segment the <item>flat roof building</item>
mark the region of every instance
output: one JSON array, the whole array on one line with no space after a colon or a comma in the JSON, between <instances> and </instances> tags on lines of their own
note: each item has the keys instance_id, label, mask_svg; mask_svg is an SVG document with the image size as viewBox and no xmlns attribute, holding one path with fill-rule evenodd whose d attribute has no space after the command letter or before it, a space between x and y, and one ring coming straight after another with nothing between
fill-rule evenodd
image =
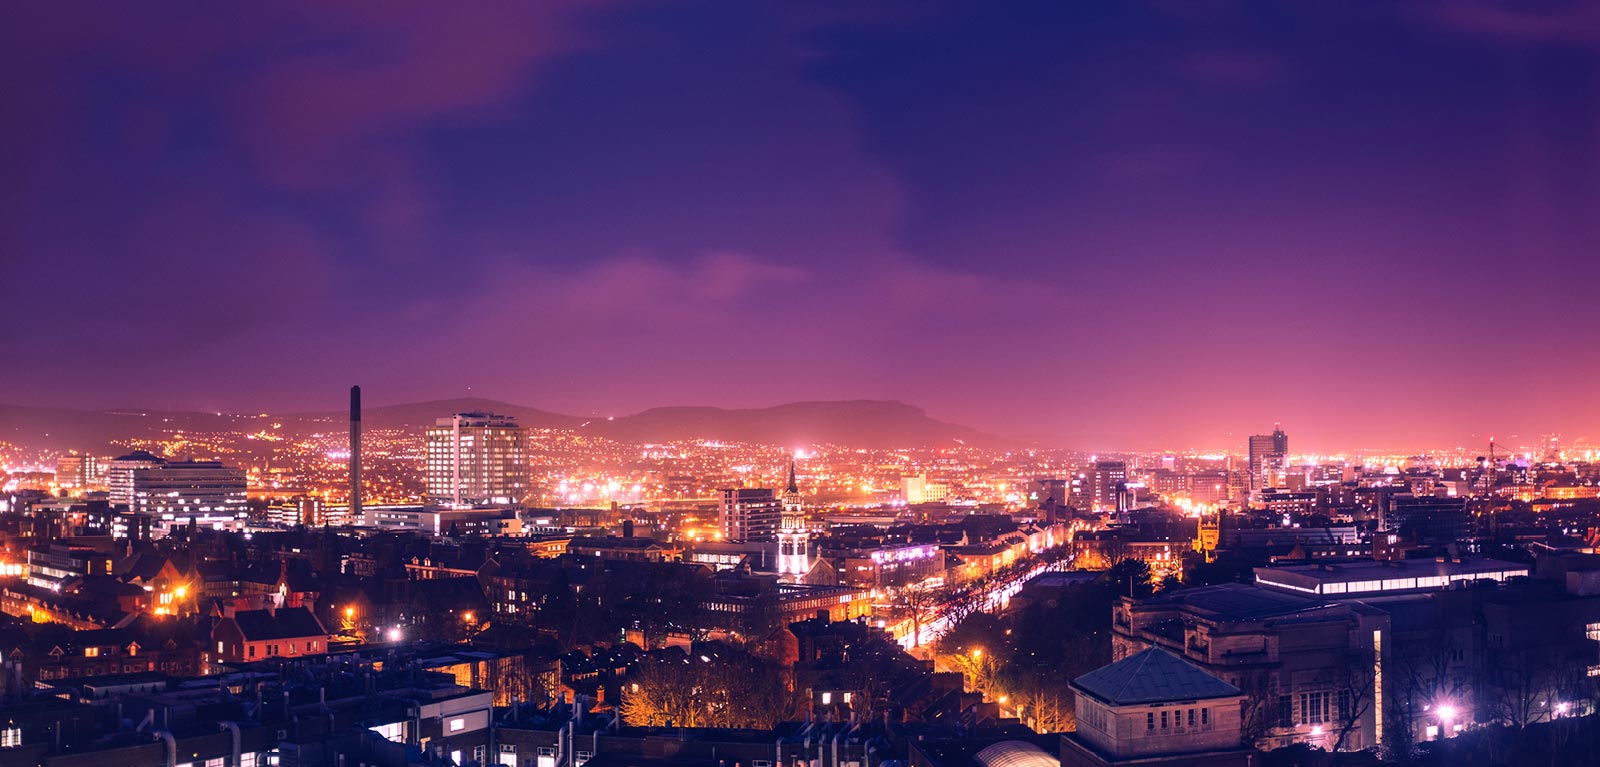
<instances>
[{"instance_id":1,"label":"flat roof building","mask_svg":"<svg viewBox=\"0 0 1600 767\"><path fill-rule=\"evenodd\" d=\"M1455 584L1486 580L1501 582L1509 578L1530 575L1530 566L1497 560L1482 559L1459 561L1419 560L1364 560L1327 564L1255 568L1256 584L1268 588L1310 595L1340 597L1349 595L1368 596L1409 591L1446 589Z\"/></svg>"},{"instance_id":2,"label":"flat roof building","mask_svg":"<svg viewBox=\"0 0 1600 767\"><path fill-rule=\"evenodd\" d=\"M424 475L426 496L428 503L453 508L469 508L479 505L522 504L529 490L526 434L513 417L474 412L457 414L436 420L435 426L425 428L426 460Z\"/></svg>"}]
</instances>

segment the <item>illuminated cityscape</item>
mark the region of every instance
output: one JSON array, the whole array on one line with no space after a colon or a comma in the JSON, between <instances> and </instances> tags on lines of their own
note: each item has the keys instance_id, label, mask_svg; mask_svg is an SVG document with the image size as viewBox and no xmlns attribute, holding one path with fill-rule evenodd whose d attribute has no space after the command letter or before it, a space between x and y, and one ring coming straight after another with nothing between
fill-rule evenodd
<instances>
[{"instance_id":1,"label":"illuminated cityscape","mask_svg":"<svg viewBox=\"0 0 1600 767\"><path fill-rule=\"evenodd\" d=\"M0 767L1474 767L1600 765L1600 317L1592 307L1600 276L1600 13L1576 0L1257 4L1228 2L477 3L464 6L287 2L261 5L16 4L0 9L5 326L0 351Z\"/></svg>"}]
</instances>

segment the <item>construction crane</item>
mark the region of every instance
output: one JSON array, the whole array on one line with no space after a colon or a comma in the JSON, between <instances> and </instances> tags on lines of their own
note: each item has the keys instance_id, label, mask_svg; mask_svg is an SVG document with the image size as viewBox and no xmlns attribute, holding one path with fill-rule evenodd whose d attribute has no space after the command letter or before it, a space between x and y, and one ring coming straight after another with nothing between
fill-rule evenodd
<instances>
[{"instance_id":1,"label":"construction crane","mask_svg":"<svg viewBox=\"0 0 1600 767\"><path fill-rule=\"evenodd\" d=\"M1479 456L1480 468L1485 470L1484 478L1486 477L1483 495L1488 496L1494 495L1497 485L1498 457L1500 453L1497 449L1503 450L1503 454L1509 458L1514 456L1514 452L1506 449L1491 436L1488 445L1488 456Z\"/></svg>"}]
</instances>

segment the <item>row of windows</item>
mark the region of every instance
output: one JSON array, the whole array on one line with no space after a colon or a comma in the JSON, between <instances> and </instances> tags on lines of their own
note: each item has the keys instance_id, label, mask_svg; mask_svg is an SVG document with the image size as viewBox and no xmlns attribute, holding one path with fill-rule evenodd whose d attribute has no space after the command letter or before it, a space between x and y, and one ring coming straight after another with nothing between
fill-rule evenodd
<instances>
[{"instance_id":1,"label":"row of windows","mask_svg":"<svg viewBox=\"0 0 1600 767\"><path fill-rule=\"evenodd\" d=\"M1193 728L1197 726L1205 727L1210 725L1209 714L1209 708L1197 708L1180 709L1167 709L1159 711L1159 729L1163 731L1175 728ZM1147 732L1155 732L1157 728L1157 712L1147 712Z\"/></svg>"},{"instance_id":2,"label":"row of windows","mask_svg":"<svg viewBox=\"0 0 1600 767\"><path fill-rule=\"evenodd\" d=\"M1338 690L1337 692L1329 691L1307 692L1297 695L1279 695L1277 718L1279 726L1291 727L1299 725L1315 725L1340 722L1349 719L1351 708L1351 695L1349 690Z\"/></svg>"},{"instance_id":3,"label":"row of windows","mask_svg":"<svg viewBox=\"0 0 1600 767\"><path fill-rule=\"evenodd\" d=\"M295 655L300 651L295 642L290 642L285 645L271 643L264 645L264 657L275 657L281 654ZM314 653L319 652L320 641L315 640L309 640L304 645L303 652L308 653ZM253 658L257 657L258 644L247 644L247 658ZM220 641L217 644L217 652L220 654L224 653L224 642ZM286 653L280 653L280 650L286 650Z\"/></svg>"}]
</instances>

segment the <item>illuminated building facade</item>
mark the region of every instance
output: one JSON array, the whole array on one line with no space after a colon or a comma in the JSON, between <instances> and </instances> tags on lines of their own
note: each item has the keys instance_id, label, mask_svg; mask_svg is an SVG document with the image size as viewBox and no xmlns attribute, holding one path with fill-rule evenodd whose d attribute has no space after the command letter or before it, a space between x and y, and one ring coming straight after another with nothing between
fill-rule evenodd
<instances>
[{"instance_id":1,"label":"illuminated building facade","mask_svg":"<svg viewBox=\"0 0 1600 767\"><path fill-rule=\"evenodd\" d=\"M769 488L724 488L719 491L720 498L719 521L723 539L727 541L775 541L780 525L783 507L781 499Z\"/></svg>"},{"instance_id":2,"label":"illuminated building facade","mask_svg":"<svg viewBox=\"0 0 1600 767\"><path fill-rule=\"evenodd\" d=\"M1348 595L1372 596L1417 591L1441 590L1485 580L1503 582L1511 578L1529 576L1531 568L1527 565L1488 559L1459 561L1411 560L1389 561L1361 560L1330 564L1254 568L1256 583L1265 588L1310 595L1342 597Z\"/></svg>"},{"instance_id":3,"label":"illuminated building facade","mask_svg":"<svg viewBox=\"0 0 1600 767\"><path fill-rule=\"evenodd\" d=\"M137 451L108 461L105 468L105 477L109 492L108 499L113 506L120 506L133 510L134 491L133 480L134 472L144 469L154 468L165 464L164 460L146 451Z\"/></svg>"},{"instance_id":4,"label":"illuminated building facade","mask_svg":"<svg viewBox=\"0 0 1600 767\"><path fill-rule=\"evenodd\" d=\"M1288 450L1288 437L1279 425L1275 424L1274 431L1269 435L1253 435L1248 440L1250 488L1251 492L1258 492L1266 488L1281 485L1287 470Z\"/></svg>"},{"instance_id":5,"label":"illuminated building facade","mask_svg":"<svg viewBox=\"0 0 1600 767\"><path fill-rule=\"evenodd\" d=\"M32 586L59 592L64 583L93 575L110 575L112 564L110 555L86 547L55 544L49 546L29 549L27 553L28 563L26 582Z\"/></svg>"},{"instance_id":6,"label":"illuminated building facade","mask_svg":"<svg viewBox=\"0 0 1600 767\"><path fill-rule=\"evenodd\" d=\"M949 495L949 484L928 482L926 474L915 476L902 477L902 496L906 503L913 505L925 503L941 503L947 500Z\"/></svg>"},{"instance_id":7,"label":"illuminated building facade","mask_svg":"<svg viewBox=\"0 0 1600 767\"><path fill-rule=\"evenodd\" d=\"M85 490L98 484L98 469L96 457L91 455L69 455L58 458L56 469L56 483L62 490L80 494Z\"/></svg>"},{"instance_id":8,"label":"illuminated building facade","mask_svg":"<svg viewBox=\"0 0 1600 767\"><path fill-rule=\"evenodd\" d=\"M931 578L943 577L946 569L946 558L943 550L936 544L886 546L873 548L856 548L826 552L827 559L836 563L840 583L860 588L897 588L919 585Z\"/></svg>"},{"instance_id":9,"label":"illuminated building facade","mask_svg":"<svg viewBox=\"0 0 1600 767\"><path fill-rule=\"evenodd\" d=\"M213 461L166 462L159 466L134 470L132 474L133 511L151 517L156 537L166 536L173 530L190 524L213 529L242 530L248 519L246 476L244 470Z\"/></svg>"},{"instance_id":10,"label":"illuminated building facade","mask_svg":"<svg viewBox=\"0 0 1600 767\"><path fill-rule=\"evenodd\" d=\"M1090 476L1093 511L1111 511L1126 510L1118 504L1124 492L1128 477L1126 461L1096 461Z\"/></svg>"},{"instance_id":11,"label":"illuminated building facade","mask_svg":"<svg viewBox=\"0 0 1600 767\"><path fill-rule=\"evenodd\" d=\"M812 562L810 551L810 535L803 512L803 506L798 488L794 464L791 459L788 483L781 499L782 509L780 528L777 534L778 552L777 562L779 575L787 579L799 579L811 570Z\"/></svg>"},{"instance_id":12,"label":"illuminated building facade","mask_svg":"<svg viewBox=\"0 0 1600 767\"><path fill-rule=\"evenodd\" d=\"M327 519L324 502L321 498L303 495L273 504L267 510L266 515L269 522L288 527L300 525L313 526L321 526Z\"/></svg>"},{"instance_id":13,"label":"illuminated building facade","mask_svg":"<svg viewBox=\"0 0 1600 767\"><path fill-rule=\"evenodd\" d=\"M522 503L529 490L526 433L512 417L483 413L462 413L438 420L425 430L426 454L425 491L428 504L464 508L476 505L510 505Z\"/></svg>"}]
</instances>

